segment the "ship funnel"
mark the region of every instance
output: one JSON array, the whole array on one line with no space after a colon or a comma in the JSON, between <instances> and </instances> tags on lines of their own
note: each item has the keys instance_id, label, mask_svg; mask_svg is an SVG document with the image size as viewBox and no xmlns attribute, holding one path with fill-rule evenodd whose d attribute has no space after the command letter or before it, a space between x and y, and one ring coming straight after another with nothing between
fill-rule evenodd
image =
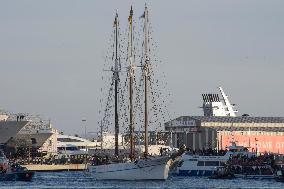
<instances>
[{"instance_id":1,"label":"ship funnel","mask_svg":"<svg viewBox=\"0 0 284 189\"><path fill-rule=\"evenodd\" d=\"M234 105L231 104L228 99L228 96L226 95L221 87L219 87L219 89L221 93L223 101L221 101L221 99L219 96L219 94L214 94L210 93L206 94L202 94L203 103L203 107L204 116L236 116L236 110L233 110Z\"/></svg>"}]
</instances>

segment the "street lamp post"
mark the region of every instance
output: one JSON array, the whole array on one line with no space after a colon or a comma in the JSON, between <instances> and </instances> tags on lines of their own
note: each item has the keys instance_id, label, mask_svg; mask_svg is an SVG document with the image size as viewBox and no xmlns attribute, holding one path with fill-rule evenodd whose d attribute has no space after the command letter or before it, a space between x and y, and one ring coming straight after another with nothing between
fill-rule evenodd
<instances>
[{"instance_id":1,"label":"street lamp post","mask_svg":"<svg viewBox=\"0 0 284 189\"><path fill-rule=\"evenodd\" d=\"M87 121L86 119L82 119L83 124L85 127L85 138L87 138L87 130L86 132L87 128L86 130L86 124L83 123Z\"/></svg>"},{"instance_id":2,"label":"street lamp post","mask_svg":"<svg viewBox=\"0 0 284 189\"><path fill-rule=\"evenodd\" d=\"M82 122L84 126L85 138L86 141L87 140L87 136L86 127L85 121L86 123L86 119L82 119ZM85 150L87 153L87 142L85 141Z\"/></svg>"},{"instance_id":3,"label":"street lamp post","mask_svg":"<svg viewBox=\"0 0 284 189\"><path fill-rule=\"evenodd\" d=\"M82 119L82 122L84 126L85 127L84 131L85 130L85 157L84 157L85 171L87 168L87 152L88 154L87 147L87 141L86 140L87 140L86 125L87 124L84 124L86 121L86 119Z\"/></svg>"},{"instance_id":4,"label":"street lamp post","mask_svg":"<svg viewBox=\"0 0 284 189\"><path fill-rule=\"evenodd\" d=\"M82 119L82 122L85 127L85 158L84 159L85 163L84 161L85 165L85 171L87 168L87 152L88 154L87 147L87 140L86 142L87 138L87 130L85 122L88 121L86 119Z\"/></svg>"}]
</instances>

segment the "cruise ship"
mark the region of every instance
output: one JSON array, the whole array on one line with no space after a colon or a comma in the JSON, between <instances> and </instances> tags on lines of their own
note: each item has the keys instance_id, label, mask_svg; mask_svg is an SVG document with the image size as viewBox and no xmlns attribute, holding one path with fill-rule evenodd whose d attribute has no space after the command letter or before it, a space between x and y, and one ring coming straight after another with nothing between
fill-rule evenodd
<instances>
[{"instance_id":1,"label":"cruise ship","mask_svg":"<svg viewBox=\"0 0 284 189\"><path fill-rule=\"evenodd\" d=\"M6 144L9 140L10 139L15 137L23 127L25 127L29 122L25 120L23 116L21 115L10 115L6 113L2 112L0 112L0 145Z\"/></svg>"}]
</instances>

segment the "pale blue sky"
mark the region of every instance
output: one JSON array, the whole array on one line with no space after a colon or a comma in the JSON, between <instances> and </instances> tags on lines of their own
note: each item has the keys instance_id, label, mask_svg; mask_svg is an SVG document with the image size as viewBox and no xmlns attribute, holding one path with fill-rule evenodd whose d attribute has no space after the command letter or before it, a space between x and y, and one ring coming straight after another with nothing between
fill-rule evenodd
<instances>
[{"instance_id":1,"label":"pale blue sky","mask_svg":"<svg viewBox=\"0 0 284 189\"><path fill-rule=\"evenodd\" d=\"M170 111L173 117L183 115L200 115L201 93L208 92L217 92L217 87L221 84L233 103L237 103L240 114L245 113L256 116L284 116L283 106L284 88L283 80L284 60L284 1L270 0L245 0L171 1L157 0L148 2L155 41L159 44L158 57L163 63L163 69L167 76L168 88L172 93L173 103ZM93 131L97 127L100 90L102 83L100 77L104 62L103 55L108 47L108 42L111 33L115 10L118 9L122 29L126 26L130 6L132 3L136 19L142 14L145 1L119 1L115 0L97 1L73 1L69 0L61 1L19 1L1 1L0 12L0 81L0 106L5 109L16 112L28 112L41 114L51 119L55 127L67 133L83 133L81 119L86 117L88 130Z\"/></svg>"}]
</instances>

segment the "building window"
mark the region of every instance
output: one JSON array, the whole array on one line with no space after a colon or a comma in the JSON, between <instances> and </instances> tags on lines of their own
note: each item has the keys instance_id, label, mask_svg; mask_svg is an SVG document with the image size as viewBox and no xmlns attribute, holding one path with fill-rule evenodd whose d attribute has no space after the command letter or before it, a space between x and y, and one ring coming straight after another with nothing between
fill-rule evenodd
<instances>
[{"instance_id":1,"label":"building window","mask_svg":"<svg viewBox=\"0 0 284 189\"><path fill-rule=\"evenodd\" d=\"M69 138L57 138L57 141L64 142L83 142L83 141L75 139Z\"/></svg>"}]
</instances>

